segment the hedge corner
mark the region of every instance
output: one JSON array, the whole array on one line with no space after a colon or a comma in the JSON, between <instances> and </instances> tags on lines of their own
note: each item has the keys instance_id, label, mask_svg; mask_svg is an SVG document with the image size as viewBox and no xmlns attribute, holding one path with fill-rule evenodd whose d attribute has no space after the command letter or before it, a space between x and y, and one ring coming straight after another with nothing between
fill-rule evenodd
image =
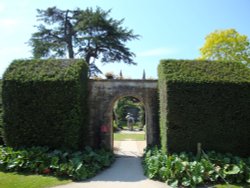
<instances>
[{"instance_id":1,"label":"hedge corner","mask_svg":"<svg viewBox=\"0 0 250 188\"><path fill-rule=\"evenodd\" d=\"M88 68L86 64L83 60L66 60L60 59L36 60L17 60L13 61L4 74L3 79L3 109L4 113L3 118L4 140L8 146L17 147L46 146L51 148L66 149L77 149L86 141L88 128L86 123L87 117L87 86Z\"/></svg>"},{"instance_id":2,"label":"hedge corner","mask_svg":"<svg viewBox=\"0 0 250 188\"><path fill-rule=\"evenodd\" d=\"M250 123L250 69L241 63L233 62L200 61L184 60L162 60L158 68L159 81L160 117L161 143L163 150L170 152L180 152L185 151L192 152L196 152L197 143L202 143L203 150L214 150L220 152L229 152L237 155L246 156L250 156Z\"/></svg>"}]
</instances>

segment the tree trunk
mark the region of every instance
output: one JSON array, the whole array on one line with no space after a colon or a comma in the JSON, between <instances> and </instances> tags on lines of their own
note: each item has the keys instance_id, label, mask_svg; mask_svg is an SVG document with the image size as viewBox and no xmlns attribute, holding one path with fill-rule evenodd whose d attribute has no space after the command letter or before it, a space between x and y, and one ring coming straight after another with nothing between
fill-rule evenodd
<instances>
[{"instance_id":1,"label":"tree trunk","mask_svg":"<svg viewBox=\"0 0 250 188\"><path fill-rule=\"evenodd\" d=\"M68 16L69 10L67 10L65 16L64 30L64 34L65 40L67 44L68 55L70 59L74 59L73 41L72 38L74 34L72 24L71 24Z\"/></svg>"},{"instance_id":2,"label":"tree trunk","mask_svg":"<svg viewBox=\"0 0 250 188\"><path fill-rule=\"evenodd\" d=\"M88 65L90 65L90 61L91 55L87 54L85 57L85 60Z\"/></svg>"},{"instance_id":3,"label":"tree trunk","mask_svg":"<svg viewBox=\"0 0 250 188\"><path fill-rule=\"evenodd\" d=\"M67 46L68 50L68 55L70 59L74 59L74 53L73 49L72 40L69 40L72 42L69 42Z\"/></svg>"}]
</instances>

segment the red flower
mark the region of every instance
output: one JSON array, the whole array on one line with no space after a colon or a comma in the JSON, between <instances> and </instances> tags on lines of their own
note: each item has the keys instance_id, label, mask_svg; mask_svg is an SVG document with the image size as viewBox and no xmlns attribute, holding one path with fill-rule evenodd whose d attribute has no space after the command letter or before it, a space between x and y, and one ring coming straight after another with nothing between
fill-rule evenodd
<instances>
[{"instance_id":1,"label":"red flower","mask_svg":"<svg viewBox=\"0 0 250 188\"><path fill-rule=\"evenodd\" d=\"M44 174L48 174L52 171L48 168L45 168L43 171Z\"/></svg>"}]
</instances>

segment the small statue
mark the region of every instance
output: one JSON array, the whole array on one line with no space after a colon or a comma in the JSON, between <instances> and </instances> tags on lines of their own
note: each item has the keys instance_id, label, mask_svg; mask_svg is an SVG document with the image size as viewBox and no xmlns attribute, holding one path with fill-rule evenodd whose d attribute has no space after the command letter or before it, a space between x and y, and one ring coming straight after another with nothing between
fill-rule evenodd
<instances>
[{"instance_id":1,"label":"small statue","mask_svg":"<svg viewBox=\"0 0 250 188\"><path fill-rule=\"evenodd\" d=\"M132 131L133 131L134 117L133 119L132 114L128 113L127 112L127 116L125 117L127 120L127 125L129 130Z\"/></svg>"}]
</instances>

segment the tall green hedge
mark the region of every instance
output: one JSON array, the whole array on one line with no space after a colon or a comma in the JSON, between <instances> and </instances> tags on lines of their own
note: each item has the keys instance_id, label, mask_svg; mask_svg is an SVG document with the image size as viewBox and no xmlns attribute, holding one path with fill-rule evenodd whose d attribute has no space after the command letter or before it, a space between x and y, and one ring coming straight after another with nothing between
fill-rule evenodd
<instances>
[{"instance_id":1,"label":"tall green hedge","mask_svg":"<svg viewBox=\"0 0 250 188\"><path fill-rule=\"evenodd\" d=\"M71 149L77 149L87 142L88 128L86 123L87 119L87 79L88 69L86 63L81 60L60 60L51 59L47 60L16 60L9 66L4 75L3 80L3 94L2 92L4 114L3 118L4 136L4 140L7 145L12 147L49 146L50 148Z\"/></svg>"},{"instance_id":2,"label":"tall green hedge","mask_svg":"<svg viewBox=\"0 0 250 188\"><path fill-rule=\"evenodd\" d=\"M160 117L161 139L162 148L170 153L175 152L187 151L196 152L197 143L202 143L203 150L213 150L221 152L229 152L237 155L250 156L250 76L250 69L240 63L201 61L175 60L162 60L158 68L159 80L160 108Z\"/></svg>"}]
</instances>

